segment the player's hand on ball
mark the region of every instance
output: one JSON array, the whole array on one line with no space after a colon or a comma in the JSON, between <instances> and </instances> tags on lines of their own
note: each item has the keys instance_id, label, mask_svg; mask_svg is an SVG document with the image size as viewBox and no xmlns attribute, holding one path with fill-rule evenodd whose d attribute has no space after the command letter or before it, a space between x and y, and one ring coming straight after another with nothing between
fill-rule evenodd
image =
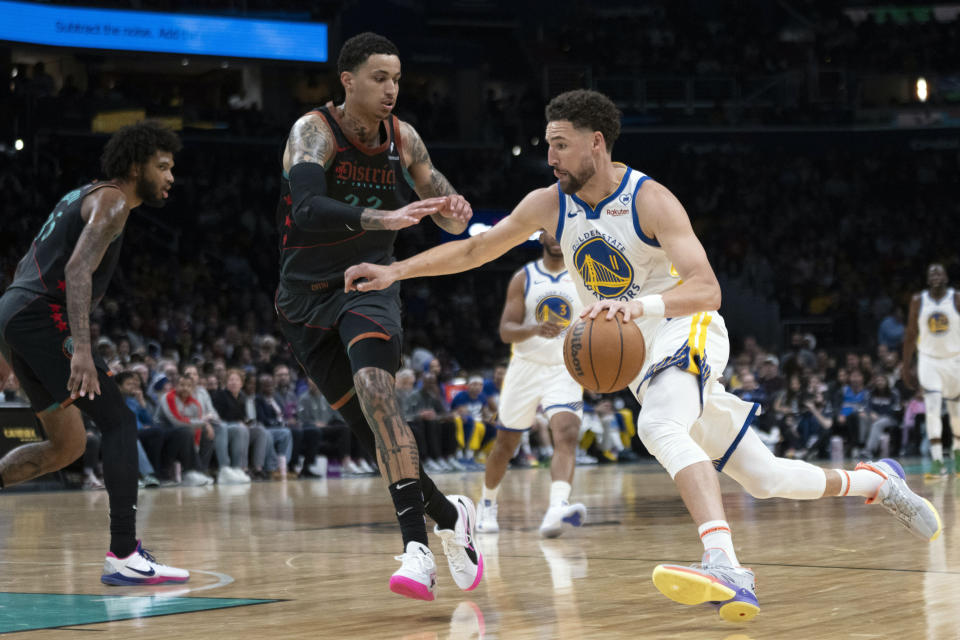
<instances>
[{"instance_id":1,"label":"player's hand on ball","mask_svg":"<svg viewBox=\"0 0 960 640\"><path fill-rule=\"evenodd\" d=\"M606 319L612 320L617 313L622 313L624 322L630 321L633 318L641 317L643 313L642 303L637 300L624 301L614 300L604 300L595 303L585 308L580 315L581 318L595 318L606 309L607 311Z\"/></svg>"},{"instance_id":2,"label":"player's hand on ball","mask_svg":"<svg viewBox=\"0 0 960 640\"><path fill-rule=\"evenodd\" d=\"M458 194L446 196L446 204L439 212L442 217L451 219L465 223L469 221L472 217L472 208L468 201L462 196Z\"/></svg>"},{"instance_id":3,"label":"player's hand on ball","mask_svg":"<svg viewBox=\"0 0 960 640\"><path fill-rule=\"evenodd\" d=\"M542 323L538 323L536 327L536 334L542 337L551 338L558 336L563 331L565 327L557 323L551 322L544 322Z\"/></svg>"},{"instance_id":4,"label":"player's hand on ball","mask_svg":"<svg viewBox=\"0 0 960 640\"><path fill-rule=\"evenodd\" d=\"M384 289L391 285L396 279L392 272L392 267L367 263L363 263L349 267L346 271L344 277L345 281L344 292L357 291L364 292Z\"/></svg>"}]
</instances>

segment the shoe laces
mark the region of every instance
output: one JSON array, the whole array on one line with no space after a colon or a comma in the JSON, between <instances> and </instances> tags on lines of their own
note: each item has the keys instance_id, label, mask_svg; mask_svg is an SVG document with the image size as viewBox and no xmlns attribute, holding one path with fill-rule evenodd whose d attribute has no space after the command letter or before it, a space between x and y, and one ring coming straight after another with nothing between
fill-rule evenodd
<instances>
[{"instance_id":1,"label":"shoe laces","mask_svg":"<svg viewBox=\"0 0 960 640\"><path fill-rule=\"evenodd\" d=\"M411 553L406 553L394 557L394 559L401 562L405 565L412 563L418 565L419 572L429 574L430 572L430 566L428 562L429 558L427 553L413 552Z\"/></svg>"},{"instance_id":2,"label":"shoe laces","mask_svg":"<svg viewBox=\"0 0 960 640\"><path fill-rule=\"evenodd\" d=\"M150 562L159 567L167 566L159 562L155 557L149 550L145 549L141 546L139 552L140 555L149 562Z\"/></svg>"},{"instance_id":3,"label":"shoe laces","mask_svg":"<svg viewBox=\"0 0 960 640\"><path fill-rule=\"evenodd\" d=\"M466 548L472 544L472 539L470 535L465 533L461 536L454 531L447 533L441 532L441 539L445 554L451 567L458 572L465 572L467 568L466 564L469 559Z\"/></svg>"}]
</instances>

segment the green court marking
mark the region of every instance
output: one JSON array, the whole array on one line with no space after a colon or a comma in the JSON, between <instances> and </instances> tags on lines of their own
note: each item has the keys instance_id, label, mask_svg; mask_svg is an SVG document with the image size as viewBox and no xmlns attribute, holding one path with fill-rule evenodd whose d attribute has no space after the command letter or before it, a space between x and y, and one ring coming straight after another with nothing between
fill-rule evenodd
<instances>
[{"instance_id":1,"label":"green court marking","mask_svg":"<svg viewBox=\"0 0 960 640\"><path fill-rule=\"evenodd\" d=\"M180 597L159 595L149 596L126 596L22 593L0 593L0 633L4 633L99 623L123 620L193 612L277 602L277 600L259 599Z\"/></svg>"}]
</instances>

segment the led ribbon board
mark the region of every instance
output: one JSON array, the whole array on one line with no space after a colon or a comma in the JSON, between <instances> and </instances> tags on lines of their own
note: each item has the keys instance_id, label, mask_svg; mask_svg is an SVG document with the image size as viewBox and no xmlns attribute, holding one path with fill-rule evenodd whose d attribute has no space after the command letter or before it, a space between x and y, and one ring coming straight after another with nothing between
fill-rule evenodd
<instances>
[{"instance_id":1,"label":"led ribbon board","mask_svg":"<svg viewBox=\"0 0 960 640\"><path fill-rule=\"evenodd\" d=\"M184 14L65 7L0 0L0 40L66 47L155 52L212 56L318 62L326 62L328 58L328 27L326 23L317 23L233 18Z\"/></svg>"}]
</instances>

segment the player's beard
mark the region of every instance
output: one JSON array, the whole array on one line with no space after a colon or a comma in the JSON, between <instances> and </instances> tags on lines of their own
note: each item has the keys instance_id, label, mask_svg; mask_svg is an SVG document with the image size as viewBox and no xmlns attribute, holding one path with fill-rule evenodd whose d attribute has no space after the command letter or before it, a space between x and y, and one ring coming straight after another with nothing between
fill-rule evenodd
<instances>
[{"instance_id":1,"label":"player's beard","mask_svg":"<svg viewBox=\"0 0 960 640\"><path fill-rule=\"evenodd\" d=\"M586 182L590 180L596 172L596 170L590 158L585 158L580 167L580 172L576 174L571 171L567 171L567 181L565 185L561 182L560 186L563 192L568 195L574 195L582 189Z\"/></svg>"},{"instance_id":2,"label":"player's beard","mask_svg":"<svg viewBox=\"0 0 960 640\"><path fill-rule=\"evenodd\" d=\"M146 205L153 208L160 208L164 207L166 202L163 198L161 187L147 180L145 176L141 175L138 179L136 189L138 198Z\"/></svg>"}]
</instances>

